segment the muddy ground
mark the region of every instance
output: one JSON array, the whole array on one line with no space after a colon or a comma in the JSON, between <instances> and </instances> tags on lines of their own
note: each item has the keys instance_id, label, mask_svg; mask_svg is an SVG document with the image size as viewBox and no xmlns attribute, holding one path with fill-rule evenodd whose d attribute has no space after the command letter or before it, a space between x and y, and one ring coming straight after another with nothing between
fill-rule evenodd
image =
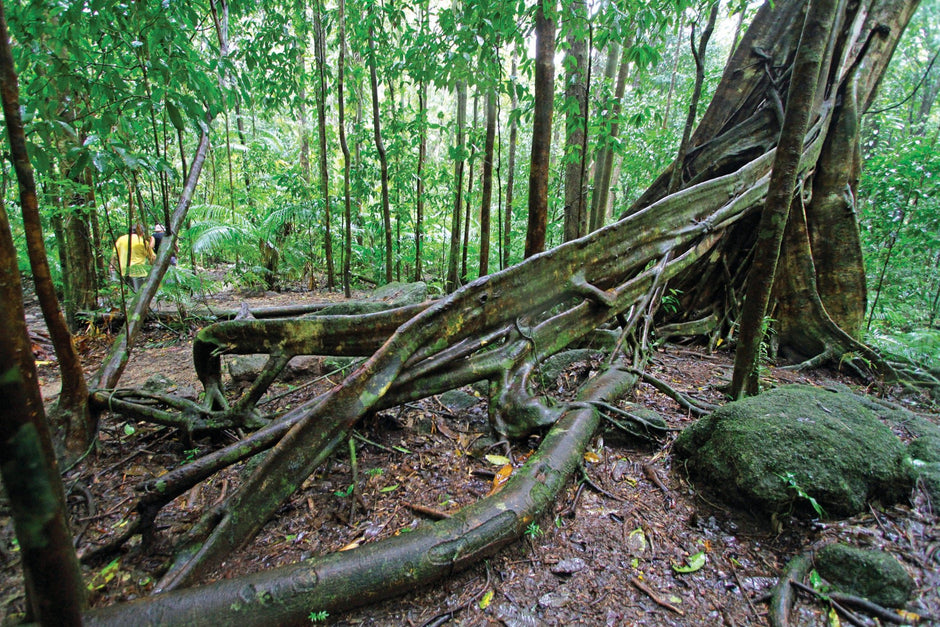
<instances>
[{"instance_id":1,"label":"muddy ground","mask_svg":"<svg viewBox=\"0 0 940 627\"><path fill-rule=\"evenodd\" d=\"M790 558L834 540L890 551L916 579L917 588L909 610L940 617L940 509L916 489L908 503L871 506L867 513L848 520L804 522L789 520L775 530L767 520L725 506L692 485L670 457L671 437L655 443L638 442L610 429L599 434L585 459L584 476L569 484L552 511L531 526L523 539L461 574L384 603L327 615L311 606L311 623L335 625L767 625L767 593ZM358 499L351 493L352 471L348 451L324 465L264 528L252 544L232 556L212 577L231 577L400 534L489 494L507 456L518 464L539 441L535 438L509 445L492 441L484 401L467 389L464 396L428 399L365 419L357 431ZM115 414L103 417L99 447L64 475L77 548L82 555L119 534L127 523L135 485L236 439L234 432L185 444L174 429L138 423ZM174 543L206 508L220 501L238 485L241 467L230 468L174 501L158 515L159 539L146 548L136 538L115 555L83 565L95 607L149 594ZM165 319L151 322L120 384L139 387L154 375L167 376L180 391L198 387L191 361L191 339L200 322ZM695 347L667 346L655 352L648 372L683 392L712 403L725 402L720 389L730 380L732 356L727 350L707 355ZM0 614L6 623L24 610L21 575L8 506L0 505ZM296 406L338 381L338 375L314 367L272 387L264 410ZM342 300L338 294L301 291L249 295L229 289L209 297L210 305L224 309ZM643 382L626 400L660 413L674 430L695 420L669 398ZM38 308L29 300L28 317L34 337L45 399L53 401L59 385L52 350L44 345ZM766 376L769 383L862 384L831 370L798 373L770 367ZM801 593L793 618L797 625L827 625L828 604ZM77 339L89 372L102 360L112 337L109 333L88 333ZM593 368L588 359L558 379L558 386L571 388ZM704 550L705 566L690 574L673 569ZM863 611L856 616L875 625ZM911 405L911 398L893 399Z\"/></svg>"}]
</instances>

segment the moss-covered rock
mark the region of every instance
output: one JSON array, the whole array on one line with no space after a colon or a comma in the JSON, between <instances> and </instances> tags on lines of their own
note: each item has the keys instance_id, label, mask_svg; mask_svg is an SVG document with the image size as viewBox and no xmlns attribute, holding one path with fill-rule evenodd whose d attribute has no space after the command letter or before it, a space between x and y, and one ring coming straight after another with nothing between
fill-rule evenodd
<instances>
[{"instance_id":1,"label":"moss-covered rock","mask_svg":"<svg viewBox=\"0 0 940 627\"><path fill-rule=\"evenodd\" d=\"M810 498L814 499L831 516L847 516L863 511L868 500L876 498L887 504L908 498L913 482L910 461L900 440L852 392L836 392L809 386L792 385L782 387L748 399L726 405L685 430L675 442L674 452L701 484L715 490L727 500L771 513L791 513L816 516Z\"/></svg>"},{"instance_id":2,"label":"moss-covered rock","mask_svg":"<svg viewBox=\"0 0 940 627\"><path fill-rule=\"evenodd\" d=\"M540 366L542 377L542 384L553 388L555 383L564 371L571 367L579 362L588 362L593 357L599 355L598 351L589 349L572 349L555 354L546 359Z\"/></svg>"},{"instance_id":3,"label":"moss-covered rock","mask_svg":"<svg viewBox=\"0 0 940 627\"><path fill-rule=\"evenodd\" d=\"M902 608L909 599L915 583L912 577L892 555L883 551L862 549L839 543L834 543L825 546L817 552L815 559L816 568L820 575L841 591L864 597L881 605Z\"/></svg>"},{"instance_id":4,"label":"moss-covered rock","mask_svg":"<svg viewBox=\"0 0 940 627\"><path fill-rule=\"evenodd\" d=\"M916 461L914 469L929 498L932 503L940 503L940 462L931 462L929 463Z\"/></svg>"},{"instance_id":5,"label":"moss-covered rock","mask_svg":"<svg viewBox=\"0 0 940 627\"><path fill-rule=\"evenodd\" d=\"M925 462L932 463L940 463L940 436L932 434L927 434L911 442L908 448L908 452L911 458Z\"/></svg>"}]
</instances>

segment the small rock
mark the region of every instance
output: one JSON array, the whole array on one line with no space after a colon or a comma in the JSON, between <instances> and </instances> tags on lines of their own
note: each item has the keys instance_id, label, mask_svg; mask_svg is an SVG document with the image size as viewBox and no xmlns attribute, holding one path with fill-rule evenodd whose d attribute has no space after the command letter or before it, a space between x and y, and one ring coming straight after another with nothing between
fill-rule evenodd
<instances>
[{"instance_id":1,"label":"small rock","mask_svg":"<svg viewBox=\"0 0 940 627\"><path fill-rule=\"evenodd\" d=\"M883 551L862 549L839 543L832 543L817 551L815 562L820 575L835 586L849 593L864 597L882 605L890 607L903 607L907 602L914 587L914 581L901 564L890 554Z\"/></svg>"},{"instance_id":2,"label":"small rock","mask_svg":"<svg viewBox=\"0 0 940 627\"><path fill-rule=\"evenodd\" d=\"M565 606L570 600L569 594L563 590L556 591L547 593L538 598L538 605L543 608L560 608Z\"/></svg>"},{"instance_id":3,"label":"small rock","mask_svg":"<svg viewBox=\"0 0 940 627\"><path fill-rule=\"evenodd\" d=\"M480 399L473 395L461 390L450 390L440 395L440 401L447 409L453 412L458 413L467 409L477 404Z\"/></svg>"},{"instance_id":4,"label":"small rock","mask_svg":"<svg viewBox=\"0 0 940 627\"><path fill-rule=\"evenodd\" d=\"M587 566L584 560L580 558L569 558L559 561L558 563L551 567L550 572L557 575L570 575L582 570Z\"/></svg>"},{"instance_id":5,"label":"small rock","mask_svg":"<svg viewBox=\"0 0 940 627\"><path fill-rule=\"evenodd\" d=\"M174 388L176 384L167 377L161 374L157 374L152 376L143 384L142 389L148 392L166 392L172 388Z\"/></svg>"}]
</instances>

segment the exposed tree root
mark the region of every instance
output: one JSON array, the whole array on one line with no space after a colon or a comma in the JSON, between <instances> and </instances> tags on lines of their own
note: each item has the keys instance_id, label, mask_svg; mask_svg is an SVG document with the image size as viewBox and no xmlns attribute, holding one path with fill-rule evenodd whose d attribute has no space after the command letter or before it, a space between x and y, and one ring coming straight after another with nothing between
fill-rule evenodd
<instances>
[{"instance_id":1,"label":"exposed tree root","mask_svg":"<svg viewBox=\"0 0 940 627\"><path fill-rule=\"evenodd\" d=\"M772 590L770 606L769 620L771 627L786 627L790 624L788 616L795 600L794 589L790 581L800 581L806 576L813 562L808 554L801 554L791 559L786 566L782 575Z\"/></svg>"},{"instance_id":2,"label":"exposed tree root","mask_svg":"<svg viewBox=\"0 0 940 627\"><path fill-rule=\"evenodd\" d=\"M716 406L700 401L693 399L686 395L679 392L667 384L648 373L636 370L633 372L659 391L676 401L681 407L698 416L706 415L717 408Z\"/></svg>"},{"instance_id":3,"label":"exposed tree root","mask_svg":"<svg viewBox=\"0 0 940 627\"><path fill-rule=\"evenodd\" d=\"M85 625L161 625L176 624L199 625L265 625L303 623L311 611L335 611L397 595L465 568L521 536L530 523L548 509L575 470L600 421L596 411L584 402L572 406L546 435L538 451L507 482L499 492L457 512L452 517L373 544L236 579L171 592L86 613ZM612 369L586 383L579 397L585 400L595 398L612 401L635 384L636 378L624 370Z\"/></svg>"}]
</instances>

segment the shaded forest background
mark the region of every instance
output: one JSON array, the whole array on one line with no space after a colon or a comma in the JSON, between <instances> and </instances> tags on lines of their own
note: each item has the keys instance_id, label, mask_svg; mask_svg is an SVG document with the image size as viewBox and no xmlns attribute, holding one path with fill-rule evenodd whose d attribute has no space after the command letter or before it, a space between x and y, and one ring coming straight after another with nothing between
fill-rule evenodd
<instances>
[{"instance_id":1,"label":"shaded forest background","mask_svg":"<svg viewBox=\"0 0 940 627\"><path fill-rule=\"evenodd\" d=\"M35 2L16 3L7 8L30 152L41 195L40 207L52 271L73 331L83 329L88 312L119 307L124 296L107 271L113 241L133 223L167 225L204 129L211 146L177 245L179 264L170 269L157 296L186 310L201 292L220 288L201 269L225 266L224 283L255 290L303 285L346 289L398 281L425 280L436 294L521 260L525 252L534 89L534 8L521 3L321 3L304 0L278 3L165 3L151 7L100 1L55 7ZM568 3L560 9L556 37L554 105L545 246L550 247L599 227L625 211L653 178L676 157L696 90L702 93L696 112L702 113L730 52L758 5L736 2L719 6L708 46L699 51L713 5L679 2ZM940 309L940 212L935 192L940 164L936 149L940 76L937 4L925 2L906 31L874 107L862 120L863 169L858 202L869 286L868 341L892 352L929 359L940 353L935 327ZM10 210L21 272L30 274L21 220ZM13 209L17 192L7 163L0 192ZM572 175L584 185L583 211L570 195Z\"/></svg>"}]
</instances>

